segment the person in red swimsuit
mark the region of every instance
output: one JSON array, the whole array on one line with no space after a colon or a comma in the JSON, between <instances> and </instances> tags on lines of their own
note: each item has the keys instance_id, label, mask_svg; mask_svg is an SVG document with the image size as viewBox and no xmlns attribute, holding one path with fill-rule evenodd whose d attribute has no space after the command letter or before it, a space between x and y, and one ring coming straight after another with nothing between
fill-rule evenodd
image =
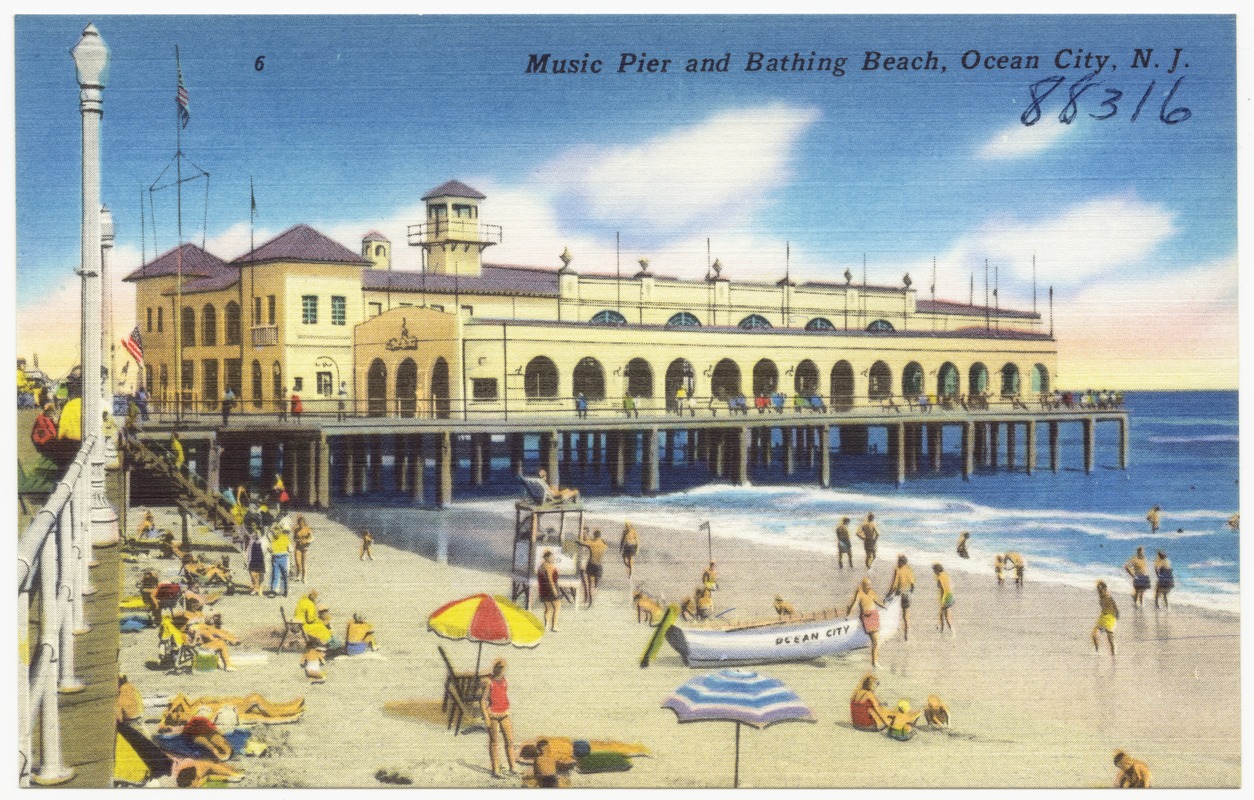
<instances>
[{"instance_id":1,"label":"person in red swimsuit","mask_svg":"<svg viewBox=\"0 0 1254 800\"><path fill-rule=\"evenodd\" d=\"M489 735L489 751L491 767L494 777L503 777L499 771L498 744L503 740L505 754L510 774L516 774L514 755L513 733L508 696L508 686L505 678L506 664L505 659L499 659L494 662L490 676L483 678L480 702Z\"/></svg>"},{"instance_id":2,"label":"person in red swimsuit","mask_svg":"<svg viewBox=\"0 0 1254 800\"><path fill-rule=\"evenodd\" d=\"M855 728L872 732L881 730L887 726L886 709L880 702L874 692L874 687L878 684L878 680L873 673L867 673L860 682L859 687L853 694L850 701L851 722Z\"/></svg>"},{"instance_id":3,"label":"person in red swimsuit","mask_svg":"<svg viewBox=\"0 0 1254 800\"><path fill-rule=\"evenodd\" d=\"M544 624L550 631L555 632L561 603L561 596L558 587L558 572L552 550L545 550L542 562L537 571L538 596L544 605Z\"/></svg>"}]
</instances>

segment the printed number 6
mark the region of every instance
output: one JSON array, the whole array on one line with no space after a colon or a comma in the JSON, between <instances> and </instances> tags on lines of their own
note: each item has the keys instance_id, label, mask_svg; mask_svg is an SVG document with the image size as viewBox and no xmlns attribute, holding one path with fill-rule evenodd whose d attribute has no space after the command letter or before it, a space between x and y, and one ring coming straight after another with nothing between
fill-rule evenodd
<instances>
[{"instance_id":1,"label":"printed number 6","mask_svg":"<svg viewBox=\"0 0 1254 800\"><path fill-rule=\"evenodd\" d=\"M264 70L264 61L265 57L265 55L258 56L254 64L254 69L259 72Z\"/></svg>"}]
</instances>

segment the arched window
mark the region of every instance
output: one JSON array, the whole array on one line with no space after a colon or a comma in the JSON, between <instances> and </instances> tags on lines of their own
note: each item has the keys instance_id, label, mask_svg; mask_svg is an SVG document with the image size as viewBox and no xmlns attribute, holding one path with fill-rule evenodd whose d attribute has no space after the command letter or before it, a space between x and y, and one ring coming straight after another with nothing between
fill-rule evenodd
<instances>
[{"instance_id":1,"label":"arched window","mask_svg":"<svg viewBox=\"0 0 1254 800\"><path fill-rule=\"evenodd\" d=\"M912 361L906 365L902 373L902 395L913 401L920 395L924 393L924 371L920 364Z\"/></svg>"},{"instance_id":2,"label":"arched window","mask_svg":"<svg viewBox=\"0 0 1254 800\"><path fill-rule=\"evenodd\" d=\"M667 322L667 326L676 327L700 327L701 323L694 315L688 312L679 312L672 316Z\"/></svg>"},{"instance_id":3,"label":"arched window","mask_svg":"<svg viewBox=\"0 0 1254 800\"><path fill-rule=\"evenodd\" d=\"M383 256L385 253L385 249L384 245L380 244L376 244L375 249L375 256Z\"/></svg>"},{"instance_id":4,"label":"arched window","mask_svg":"<svg viewBox=\"0 0 1254 800\"><path fill-rule=\"evenodd\" d=\"M976 362L969 368L968 383L968 393L972 395L978 395L983 393L988 389L989 375L988 371L985 365L980 362Z\"/></svg>"},{"instance_id":5,"label":"arched window","mask_svg":"<svg viewBox=\"0 0 1254 800\"><path fill-rule=\"evenodd\" d=\"M852 409L854 400L854 372L851 364L845 360L841 360L833 366L830 376L831 407L839 412Z\"/></svg>"},{"instance_id":6,"label":"arched window","mask_svg":"<svg viewBox=\"0 0 1254 800\"><path fill-rule=\"evenodd\" d=\"M207 304L203 307L202 314L202 345L207 346L215 346L217 343L217 322L216 311L213 305Z\"/></svg>"},{"instance_id":7,"label":"arched window","mask_svg":"<svg viewBox=\"0 0 1254 800\"><path fill-rule=\"evenodd\" d=\"M573 372L572 379L572 393L576 395L582 393L587 400L603 400L605 396L605 382L604 371L598 360L592 357L585 357L579 361Z\"/></svg>"},{"instance_id":8,"label":"arched window","mask_svg":"<svg viewBox=\"0 0 1254 800\"><path fill-rule=\"evenodd\" d=\"M443 357L438 357L433 364L431 372L430 387L431 394L435 401L435 413L437 418L449 418L451 412L449 369L447 362Z\"/></svg>"},{"instance_id":9,"label":"arched window","mask_svg":"<svg viewBox=\"0 0 1254 800\"><path fill-rule=\"evenodd\" d=\"M608 309L599 312L591 318L591 324L604 325L624 325L627 321L625 317L617 311Z\"/></svg>"},{"instance_id":10,"label":"arched window","mask_svg":"<svg viewBox=\"0 0 1254 800\"><path fill-rule=\"evenodd\" d=\"M240 307L237 303L232 301L226 305L224 313L225 339L225 344L230 345L236 345L240 344L241 338L241 324Z\"/></svg>"},{"instance_id":11,"label":"arched window","mask_svg":"<svg viewBox=\"0 0 1254 800\"><path fill-rule=\"evenodd\" d=\"M263 405L263 378L262 369L259 361L255 360L251 364L252 403L255 408L260 409Z\"/></svg>"},{"instance_id":12,"label":"arched window","mask_svg":"<svg viewBox=\"0 0 1254 800\"><path fill-rule=\"evenodd\" d=\"M866 329L868 332L877 333L882 333L893 332L895 329L891 323L883 319L878 319L869 324Z\"/></svg>"},{"instance_id":13,"label":"arched window","mask_svg":"<svg viewBox=\"0 0 1254 800\"><path fill-rule=\"evenodd\" d=\"M805 330L810 331L830 331L835 330L835 326L826 318L819 317L811 320L806 324Z\"/></svg>"},{"instance_id":14,"label":"arched window","mask_svg":"<svg viewBox=\"0 0 1254 800\"><path fill-rule=\"evenodd\" d=\"M556 397L558 393L558 373L554 362L545 356L538 356L530 361L525 368L524 381L525 397L530 398Z\"/></svg>"},{"instance_id":15,"label":"arched window","mask_svg":"<svg viewBox=\"0 0 1254 800\"><path fill-rule=\"evenodd\" d=\"M367 412L369 416L383 416L387 409L387 367L381 359L376 358L370 364L367 373Z\"/></svg>"},{"instance_id":16,"label":"arched window","mask_svg":"<svg viewBox=\"0 0 1254 800\"><path fill-rule=\"evenodd\" d=\"M1020 374L1017 366L1012 363L1006 363L1001 370L1001 395L1004 397L1019 395L1020 391Z\"/></svg>"},{"instance_id":17,"label":"arched window","mask_svg":"<svg viewBox=\"0 0 1254 800\"><path fill-rule=\"evenodd\" d=\"M1031 382L1031 391L1035 394L1046 394L1050 392L1050 387L1049 374L1047 368L1042 364L1038 363L1033 366Z\"/></svg>"},{"instance_id":18,"label":"arched window","mask_svg":"<svg viewBox=\"0 0 1254 800\"><path fill-rule=\"evenodd\" d=\"M938 397L956 397L960 392L959 384L960 380L960 376L959 371L955 365L949 362L945 362L938 370L937 383L937 393Z\"/></svg>"},{"instance_id":19,"label":"arched window","mask_svg":"<svg viewBox=\"0 0 1254 800\"><path fill-rule=\"evenodd\" d=\"M284 390L282 368L280 362L276 360L272 365L272 395L276 408L287 401Z\"/></svg>"},{"instance_id":20,"label":"arched window","mask_svg":"<svg viewBox=\"0 0 1254 800\"><path fill-rule=\"evenodd\" d=\"M151 392L153 388L153 373L151 365L145 363L144 368L144 381L143 386L147 391Z\"/></svg>"},{"instance_id":21,"label":"arched window","mask_svg":"<svg viewBox=\"0 0 1254 800\"><path fill-rule=\"evenodd\" d=\"M874 362L869 371L868 396L870 400L883 400L892 396L892 376L891 369L883 360Z\"/></svg>"},{"instance_id":22,"label":"arched window","mask_svg":"<svg viewBox=\"0 0 1254 800\"><path fill-rule=\"evenodd\" d=\"M635 398L653 398L653 373L649 364L644 358L634 358L625 366L624 373L626 383L625 392Z\"/></svg>"},{"instance_id":23,"label":"arched window","mask_svg":"<svg viewBox=\"0 0 1254 800\"><path fill-rule=\"evenodd\" d=\"M396 394L400 415L404 417L411 417L415 416L417 405L417 372L416 363L410 358L406 358L397 366L395 380Z\"/></svg>"},{"instance_id":24,"label":"arched window","mask_svg":"<svg viewBox=\"0 0 1254 800\"><path fill-rule=\"evenodd\" d=\"M186 347L195 346L196 341L195 318L195 310L191 307L183 307L182 312L180 330L181 342L181 346Z\"/></svg>"},{"instance_id":25,"label":"arched window","mask_svg":"<svg viewBox=\"0 0 1254 800\"><path fill-rule=\"evenodd\" d=\"M774 394L778 386L779 373L776 364L769 359L763 359L755 364L753 371L753 392L755 397L764 397Z\"/></svg>"},{"instance_id":26,"label":"arched window","mask_svg":"<svg viewBox=\"0 0 1254 800\"><path fill-rule=\"evenodd\" d=\"M695 387L695 371L691 363L680 357L669 364L665 377L665 397L668 410L674 411L676 407L676 394L681 387L688 398L692 397Z\"/></svg>"},{"instance_id":27,"label":"arched window","mask_svg":"<svg viewBox=\"0 0 1254 800\"><path fill-rule=\"evenodd\" d=\"M730 359L723 359L714 366L711 379L711 392L715 399L723 400L743 394L741 387L741 375L739 366Z\"/></svg>"},{"instance_id":28,"label":"arched window","mask_svg":"<svg viewBox=\"0 0 1254 800\"><path fill-rule=\"evenodd\" d=\"M813 361L806 359L799 363L794 370L794 389L796 393L804 397L814 396L819 390L819 373L817 367Z\"/></svg>"},{"instance_id":29,"label":"arched window","mask_svg":"<svg viewBox=\"0 0 1254 800\"><path fill-rule=\"evenodd\" d=\"M758 314L750 314L740 321L738 326L743 329L768 329L772 328L771 323L764 317Z\"/></svg>"}]
</instances>

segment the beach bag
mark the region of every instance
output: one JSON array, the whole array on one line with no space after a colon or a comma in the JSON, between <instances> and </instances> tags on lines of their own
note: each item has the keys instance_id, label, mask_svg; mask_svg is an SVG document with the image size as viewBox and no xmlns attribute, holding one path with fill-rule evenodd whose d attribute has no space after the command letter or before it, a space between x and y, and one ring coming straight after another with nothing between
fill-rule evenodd
<instances>
[{"instance_id":1,"label":"beach bag","mask_svg":"<svg viewBox=\"0 0 1254 800\"><path fill-rule=\"evenodd\" d=\"M280 503L286 503L290 501L290 497L286 489L280 491L278 499Z\"/></svg>"},{"instance_id":2,"label":"beach bag","mask_svg":"<svg viewBox=\"0 0 1254 800\"><path fill-rule=\"evenodd\" d=\"M630 770L632 766L629 758L619 753L603 751L589 753L578 759L578 768L581 773L621 772Z\"/></svg>"},{"instance_id":3,"label":"beach bag","mask_svg":"<svg viewBox=\"0 0 1254 800\"><path fill-rule=\"evenodd\" d=\"M213 652L201 653L199 652L194 656L193 667L194 672L211 672L216 670L219 665L219 658L217 654Z\"/></svg>"}]
</instances>

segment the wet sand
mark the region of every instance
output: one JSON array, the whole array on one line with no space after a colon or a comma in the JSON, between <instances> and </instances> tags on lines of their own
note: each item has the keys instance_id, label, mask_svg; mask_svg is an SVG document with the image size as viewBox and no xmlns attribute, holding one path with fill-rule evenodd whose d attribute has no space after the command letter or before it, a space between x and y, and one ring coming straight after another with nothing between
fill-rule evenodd
<instances>
[{"instance_id":1,"label":"wet sand","mask_svg":"<svg viewBox=\"0 0 1254 800\"><path fill-rule=\"evenodd\" d=\"M1030 563L1025 588L997 587L994 578L953 572L956 637L936 631L937 590L928 564L914 564L917 579L908 643L899 633L881 646L879 697L889 705L904 697L917 709L931 693L946 700L955 721L948 732L926 729L907 744L855 730L849 724L848 697L870 665L868 650L812 662L754 667L789 684L812 709L818 721L742 731L740 777L742 787L1105 787L1114 781L1111 753L1118 747L1149 763L1157 787L1234 787L1240 784L1239 621L1235 615L1183 607L1133 609L1128 585L1112 566L1110 582L1120 607L1117 657L1094 652L1089 635L1097 615L1096 592L1033 582ZM315 532L308 585L293 584L288 599L230 595L218 603L226 628L245 640L234 652L239 671L170 676L146 666L156 655L156 632L123 634L121 665L146 698L180 692L192 696L259 692L278 702L303 694L307 711L297 724L255 728L254 737L270 744L270 757L235 757L232 763L246 771L241 787L376 787L380 768L408 776L415 786L480 787L521 786L519 778L494 779L489 773L485 732L479 727L454 737L440 711L445 671L436 648L442 645L459 671L473 668L477 645L444 640L426 630L426 615L448 600L482 591L506 594L512 503L500 500L500 510L427 511L349 508L308 516ZM617 545L622 522L588 515L609 542L603 587L590 611L563 606L559 628L533 649L484 646L483 664L506 657L514 728L520 741L543 735L641 742L653 752L627 772L571 776L576 787L731 787L735 727L730 723L680 724L660 702L694 674L667 645L647 670L638 664L652 629L637 623ZM863 573L860 544L854 541L857 568L838 570L831 557L715 537L714 555L721 576L715 611L734 608L727 619L769 616L778 593L803 612L846 604ZM318 588L339 637L354 610L367 614L383 648L378 656L333 659L322 685L309 685L293 651L275 655L281 604L288 612L307 588ZM706 560L705 534L677 535L642 529L637 574L645 589L674 603L693 591ZM878 592L886 590L897 551L886 536L871 575ZM144 558L127 565L123 594L131 593L143 563L175 571L175 561ZM375 530L374 562L357 560L360 528ZM159 508L163 524L175 529L175 514ZM216 535L199 532L194 540L221 541Z\"/></svg>"}]
</instances>

